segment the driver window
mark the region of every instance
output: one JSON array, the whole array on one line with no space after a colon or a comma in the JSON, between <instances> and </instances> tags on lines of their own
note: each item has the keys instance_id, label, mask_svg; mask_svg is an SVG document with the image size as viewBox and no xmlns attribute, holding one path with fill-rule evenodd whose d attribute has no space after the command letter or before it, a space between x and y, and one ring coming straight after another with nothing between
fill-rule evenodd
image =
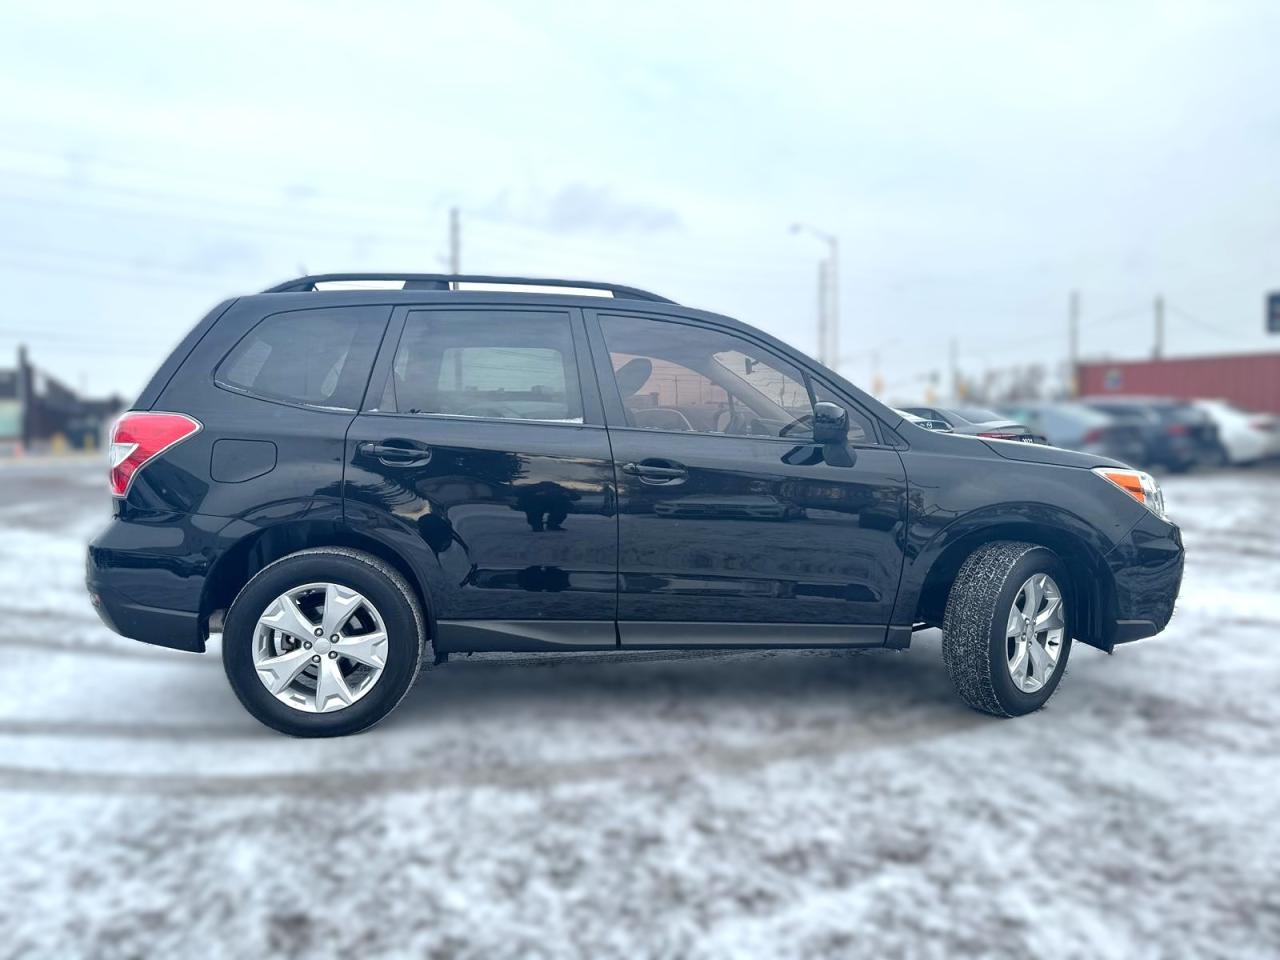
<instances>
[{"instance_id":1,"label":"driver window","mask_svg":"<svg viewBox=\"0 0 1280 960\"><path fill-rule=\"evenodd\" d=\"M655 319L602 316L601 325L629 426L645 429L750 436L801 438L811 435L812 405L804 376L792 365L744 339L715 330Z\"/></svg>"}]
</instances>

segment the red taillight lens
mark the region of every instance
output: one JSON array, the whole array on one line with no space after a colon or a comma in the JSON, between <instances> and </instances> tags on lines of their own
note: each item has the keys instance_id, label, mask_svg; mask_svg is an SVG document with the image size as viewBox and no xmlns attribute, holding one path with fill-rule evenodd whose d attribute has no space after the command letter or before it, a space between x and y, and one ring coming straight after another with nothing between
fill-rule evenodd
<instances>
[{"instance_id":1,"label":"red taillight lens","mask_svg":"<svg viewBox=\"0 0 1280 960\"><path fill-rule=\"evenodd\" d=\"M1190 429L1188 425L1183 423L1171 423L1166 428L1166 434L1173 436L1180 436L1190 434Z\"/></svg>"},{"instance_id":2,"label":"red taillight lens","mask_svg":"<svg viewBox=\"0 0 1280 960\"><path fill-rule=\"evenodd\" d=\"M1006 440L1021 440L1022 436L1005 432L981 432L977 435L984 438Z\"/></svg>"},{"instance_id":3,"label":"red taillight lens","mask_svg":"<svg viewBox=\"0 0 1280 960\"><path fill-rule=\"evenodd\" d=\"M133 478L144 465L166 450L199 431L202 425L193 418L182 414L161 412L130 411L122 415L113 426L110 441L110 484L112 495L123 498L127 493Z\"/></svg>"},{"instance_id":4,"label":"red taillight lens","mask_svg":"<svg viewBox=\"0 0 1280 960\"><path fill-rule=\"evenodd\" d=\"M1081 442L1087 444L1094 444L1102 442L1104 438L1104 434L1103 429L1095 428L1087 431L1081 438Z\"/></svg>"}]
</instances>

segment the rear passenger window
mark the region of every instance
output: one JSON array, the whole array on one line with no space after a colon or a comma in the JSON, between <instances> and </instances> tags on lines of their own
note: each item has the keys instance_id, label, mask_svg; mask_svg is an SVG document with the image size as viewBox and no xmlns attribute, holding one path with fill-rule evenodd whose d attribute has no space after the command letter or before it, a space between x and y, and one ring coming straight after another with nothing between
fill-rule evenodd
<instances>
[{"instance_id":1,"label":"rear passenger window","mask_svg":"<svg viewBox=\"0 0 1280 960\"><path fill-rule=\"evenodd\" d=\"M570 322L567 313L520 311L415 311L408 316L379 410L399 413L582 423L583 415Z\"/></svg>"},{"instance_id":2,"label":"rear passenger window","mask_svg":"<svg viewBox=\"0 0 1280 960\"><path fill-rule=\"evenodd\" d=\"M220 365L214 379L221 385L258 397L330 409L357 410L363 395L374 357L391 310L385 305L292 311L269 316L247 333Z\"/></svg>"}]
</instances>

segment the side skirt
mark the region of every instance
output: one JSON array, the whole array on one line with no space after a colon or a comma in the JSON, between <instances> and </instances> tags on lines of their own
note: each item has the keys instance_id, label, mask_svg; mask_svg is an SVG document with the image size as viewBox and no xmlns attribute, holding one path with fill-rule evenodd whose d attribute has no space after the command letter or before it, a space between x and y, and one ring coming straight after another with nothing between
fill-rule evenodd
<instances>
[{"instance_id":1,"label":"side skirt","mask_svg":"<svg viewBox=\"0 0 1280 960\"><path fill-rule=\"evenodd\" d=\"M437 620L433 645L439 653L570 651L612 650L618 647L617 629L614 621L520 620Z\"/></svg>"},{"instance_id":2,"label":"side skirt","mask_svg":"<svg viewBox=\"0 0 1280 960\"><path fill-rule=\"evenodd\" d=\"M528 620L447 620L436 622L435 649L440 653L582 651L670 649L904 648L909 641L910 628L875 625L650 621L550 621Z\"/></svg>"},{"instance_id":3,"label":"side skirt","mask_svg":"<svg viewBox=\"0 0 1280 960\"><path fill-rule=\"evenodd\" d=\"M810 648L833 647L883 647L886 642L886 626L800 623L664 622L623 622L618 623L622 646L627 649L688 648Z\"/></svg>"}]
</instances>

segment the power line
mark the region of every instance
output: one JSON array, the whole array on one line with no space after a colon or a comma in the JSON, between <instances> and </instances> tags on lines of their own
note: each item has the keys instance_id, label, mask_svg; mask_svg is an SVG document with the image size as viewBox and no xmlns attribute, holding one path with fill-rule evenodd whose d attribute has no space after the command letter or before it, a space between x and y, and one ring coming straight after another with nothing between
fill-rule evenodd
<instances>
[{"instance_id":1,"label":"power line","mask_svg":"<svg viewBox=\"0 0 1280 960\"><path fill-rule=\"evenodd\" d=\"M710 264L720 263L734 271L737 286L764 286L770 282L763 277L771 274L783 282L796 276L798 269L779 265L776 260L760 261L702 251L688 257L665 257L639 245L614 238L574 239L533 226L473 219L473 248L489 255L508 253L524 264L540 261L551 265L552 272L561 272L564 259L612 266L624 263L654 274L693 281L706 280ZM98 210L145 219L179 220L201 230L289 238L305 238L314 242L318 235L335 242L361 242L375 246L424 247L422 234L393 233L377 222L365 222L346 232L330 218L324 224L309 226L257 222L214 214L188 213L172 209L145 209L135 205L113 203L92 197L49 197L15 196L0 192L0 200L27 205L52 205L75 211L82 209Z\"/></svg>"},{"instance_id":2,"label":"power line","mask_svg":"<svg viewBox=\"0 0 1280 960\"><path fill-rule=\"evenodd\" d=\"M1168 302L1167 308L1170 312L1179 316L1182 320L1203 331L1237 340L1254 340L1251 336L1245 335L1240 331L1221 327L1198 317L1186 311L1174 304Z\"/></svg>"},{"instance_id":3,"label":"power line","mask_svg":"<svg viewBox=\"0 0 1280 960\"><path fill-rule=\"evenodd\" d=\"M87 270L78 265L72 266L53 264L30 258L8 255L0 257L0 266L23 271L30 270L58 276L69 276L120 283L137 286L150 285L176 286L208 293L217 289L216 277L211 276L209 284L202 284L177 276L159 273L153 275L127 274L116 272Z\"/></svg>"}]
</instances>

